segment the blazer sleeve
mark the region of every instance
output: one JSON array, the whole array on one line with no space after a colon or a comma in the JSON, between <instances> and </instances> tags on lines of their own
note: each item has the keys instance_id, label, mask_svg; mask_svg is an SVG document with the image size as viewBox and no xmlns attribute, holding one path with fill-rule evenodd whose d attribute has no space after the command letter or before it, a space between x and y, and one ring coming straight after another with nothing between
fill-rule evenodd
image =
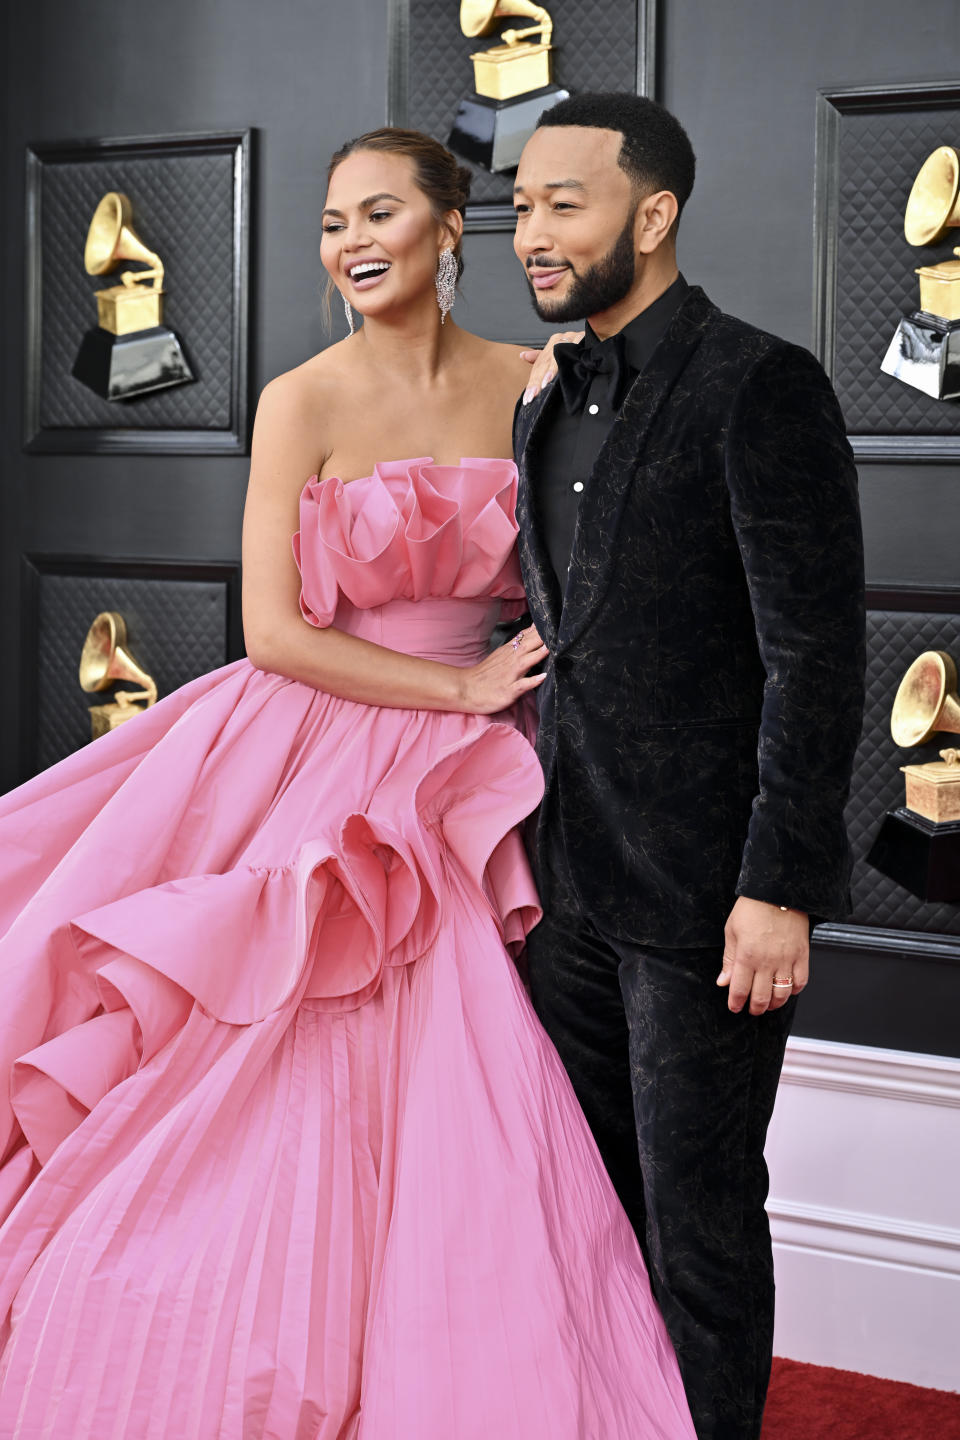
<instances>
[{"instance_id":1,"label":"blazer sleeve","mask_svg":"<svg viewBox=\"0 0 960 1440\"><path fill-rule=\"evenodd\" d=\"M838 918L849 909L850 854L843 814L862 723L865 660L864 567L856 470L838 401L822 368L807 350L783 343L758 362L739 389L727 438L726 472L733 523L748 585L765 678L758 750L759 783L742 858L737 894L803 910L821 919Z\"/></svg>"}]
</instances>

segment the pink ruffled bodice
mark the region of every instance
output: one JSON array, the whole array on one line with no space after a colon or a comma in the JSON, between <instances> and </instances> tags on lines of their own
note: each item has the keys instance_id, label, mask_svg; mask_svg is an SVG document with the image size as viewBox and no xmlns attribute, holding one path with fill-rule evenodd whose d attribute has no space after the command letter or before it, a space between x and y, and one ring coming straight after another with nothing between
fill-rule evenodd
<instances>
[{"instance_id":1,"label":"pink ruffled bodice","mask_svg":"<svg viewBox=\"0 0 960 1440\"><path fill-rule=\"evenodd\" d=\"M525 604L516 546L516 466L501 459L463 459L458 466L437 466L428 458L377 464L371 476L346 483L335 477L308 481L300 500L300 530L292 542L302 578L301 611L310 623L320 627L331 625L394 650L455 664L470 665L482 657L496 620L522 614Z\"/></svg>"}]
</instances>

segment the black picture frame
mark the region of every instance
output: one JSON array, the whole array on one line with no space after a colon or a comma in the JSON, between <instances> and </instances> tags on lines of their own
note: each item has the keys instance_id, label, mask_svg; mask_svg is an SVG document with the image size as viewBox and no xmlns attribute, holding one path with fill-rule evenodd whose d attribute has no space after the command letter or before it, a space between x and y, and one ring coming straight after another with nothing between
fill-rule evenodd
<instances>
[{"instance_id":1,"label":"black picture frame","mask_svg":"<svg viewBox=\"0 0 960 1440\"><path fill-rule=\"evenodd\" d=\"M960 1039L955 1021L960 984L960 941L957 937L828 923L819 925L812 931L812 982L800 1001L794 1033L800 1036L850 1044L960 1057Z\"/></svg>"},{"instance_id":2,"label":"black picture frame","mask_svg":"<svg viewBox=\"0 0 960 1440\"><path fill-rule=\"evenodd\" d=\"M844 269L843 246L857 244L867 264L876 264L876 246L884 246L897 255L885 285L878 284L862 302L861 317L866 332L876 322L866 310L899 289L900 299L883 318L891 339L900 315L920 306L914 267L949 257L953 243L960 240L955 230L932 252L911 249L902 236L902 210L919 165L938 144L960 142L952 121L948 136L936 125L937 112L960 111L960 83L948 81L822 89L817 95L814 228L814 350L834 382L848 421L848 435L857 460L872 462L948 462L960 459L960 403L930 399L906 386L880 371L876 346L864 346L864 367L857 385L859 399L849 401L837 363L838 339L842 339L838 309L838 274ZM890 185L897 187L899 215L891 211L886 229L856 235L855 217L845 212L844 198L859 184L854 159L871 166L890 196ZM901 433L879 433L876 424L861 423L859 410L877 411L881 395L913 412L916 422L901 422ZM854 154L844 145L852 124L871 117L883 120L886 133L867 153ZM926 126L930 139L917 139Z\"/></svg>"},{"instance_id":3,"label":"black picture frame","mask_svg":"<svg viewBox=\"0 0 960 1440\"><path fill-rule=\"evenodd\" d=\"M960 638L960 585L888 584L868 585L865 592L868 650L863 727L854 764L846 820L854 855L852 919L828 927L834 941L855 948L869 945L878 928L900 935L905 953L919 954L928 942L934 942L938 954L950 949L960 961L960 903L924 902L869 864L868 855L885 814L904 803L904 783L900 767L934 761L944 742L944 732L937 731L920 746L904 750L890 732L890 715L897 688L909 665L925 650L941 647L955 655Z\"/></svg>"},{"instance_id":4,"label":"black picture frame","mask_svg":"<svg viewBox=\"0 0 960 1440\"><path fill-rule=\"evenodd\" d=\"M913 917L886 903L898 887L879 873L866 899L857 878L886 808L902 803L903 781L898 765L933 759L941 742L936 736L922 752L898 750L889 733L889 712L897 682L909 662L929 644L942 643L939 620L921 644L911 630L907 645L899 637L903 632L882 630L882 646L868 661L867 703L847 819L856 861L853 886L854 916L867 905L878 924L853 919L818 924L813 931L813 982L801 1000L796 1031L805 1036L850 1043L949 1055L960 1055L960 1038L955 1021L960 984L960 934L943 927L942 912L960 907L940 905L928 907L906 895ZM960 585L878 583L866 588L867 616L919 613L947 621L954 634L960 614ZM882 694L871 682L876 657L886 673ZM857 776L867 787L857 796Z\"/></svg>"},{"instance_id":5,"label":"black picture frame","mask_svg":"<svg viewBox=\"0 0 960 1440\"><path fill-rule=\"evenodd\" d=\"M241 601L241 566L235 561L111 558L30 551L21 556L21 661L17 703L20 724L19 771L23 782L70 751L54 755L42 753L45 715L42 699L46 676L55 675L56 688L76 714L89 707L96 697L82 695L76 677L85 629L100 610L118 609L131 627L130 642L135 654L161 681L161 698L198 675L244 656ZM222 622L211 636L208 620L198 621L194 591L198 587L221 598ZM50 580L66 590L66 607L57 610L57 624L46 628L40 623L45 587ZM163 663L158 674L155 654L137 650L144 626L162 641Z\"/></svg>"},{"instance_id":6,"label":"black picture frame","mask_svg":"<svg viewBox=\"0 0 960 1440\"><path fill-rule=\"evenodd\" d=\"M76 140L30 144L26 156L26 219L24 449L30 453L108 454L186 453L191 454L245 454L248 450L248 373L252 130ZM227 264L216 268L209 312L217 314L216 364L199 365L188 402L177 401L181 416L171 418L171 389L119 404L82 397L96 418L76 424L75 405L65 402L69 386L77 386L66 364L52 373L44 353L54 337L56 320L44 263L48 246L63 244L62 234L52 234L54 205L45 193L48 184L83 187L83 166L91 177L107 168L113 182L103 188L130 189L137 221L136 184L126 180L136 162L150 162L172 176L218 175L216 198L198 183L185 188L184 211L194 229L214 235ZM72 243L62 282L74 306L81 291L93 327L97 318L92 296L97 284L82 269L82 238L74 266ZM196 311L177 321L189 356L192 330L205 321ZM131 409L150 403L149 423ZM167 256L185 267L199 257ZM84 230L91 216L83 213L75 220ZM158 243L154 235L144 234L144 241Z\"/></svg>"},{"instance_id":7,"label":"black picture frame","mask_svg":"<svg viewBox=\"0 0 960 1440\"><path fill-rule=\"evenodd\" d=\"M445 144L448 137L420 123L411 95L411 45L421 42L414 23L432 6L445 12L451 11L451 0L388 0L388 68L387 123L391 125L426 129ZM655 98L657 87L658 0L635 0L635 23L631 25L635 46L635 59L630 78L638 94ZM469 232L514 230L515 216L510 198L467 204L464 229ZM562 44L566 0L554 0L549 8ZM589 88L618 88L604 83L599 75ZM563 83L563 74L557 77Z\"/></svg>"}]
</instances>

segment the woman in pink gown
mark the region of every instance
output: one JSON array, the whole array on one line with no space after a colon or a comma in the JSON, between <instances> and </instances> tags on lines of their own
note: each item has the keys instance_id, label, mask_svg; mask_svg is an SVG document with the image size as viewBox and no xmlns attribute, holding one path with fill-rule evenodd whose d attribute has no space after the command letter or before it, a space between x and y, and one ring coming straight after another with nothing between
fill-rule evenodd
<instances>
[{"instance_id":1,"label":"woman in pink gown","mask_svg":"<svg viewBox=\"0 0 960 1440\"><path fill-rule=\"evenodd\" d=\"M541 646L533 632L486 655L492 625L522 609L509 438L511 402L526 369L514 351L441 324L434 279L441 250L458 251L465 190L455 160L432 140L383 131L334 157L322 257L338 288L365 317L364 329L268 387L259 409L245 522L245 620L250 657L190 683L138 718L0 800L0 962L3 976L0 1225L0 1435L11 1440L573 1440L693 1440L677 1366L634 1239L560 1064L530 1007L513 962L540 913L517 828L539 801L542 779L526 733Z\"/></svg>"}]
</instances>

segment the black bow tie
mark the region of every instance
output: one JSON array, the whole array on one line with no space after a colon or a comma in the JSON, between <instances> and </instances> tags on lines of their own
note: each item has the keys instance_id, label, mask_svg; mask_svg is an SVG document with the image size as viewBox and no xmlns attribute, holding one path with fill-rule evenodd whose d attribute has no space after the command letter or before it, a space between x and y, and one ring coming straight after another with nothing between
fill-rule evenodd
<instances>
[{"instance_id":1,"label":"black bow tie","mask_svg":"<svg viewBox=\"0 0 960 1440\"><path fill-rule=\"evenodd\" d=\"M578 344L562 343L555 346L554 354L558 369L558 379L567 413L573 415L583 410L591 384L597 375L608 375L607 399L612 409L616 409L622 398L622 392L629 373L624 336L619 332L603 341L595 340L591 343L586 339Z\"/></svg>"}]
</instances>

